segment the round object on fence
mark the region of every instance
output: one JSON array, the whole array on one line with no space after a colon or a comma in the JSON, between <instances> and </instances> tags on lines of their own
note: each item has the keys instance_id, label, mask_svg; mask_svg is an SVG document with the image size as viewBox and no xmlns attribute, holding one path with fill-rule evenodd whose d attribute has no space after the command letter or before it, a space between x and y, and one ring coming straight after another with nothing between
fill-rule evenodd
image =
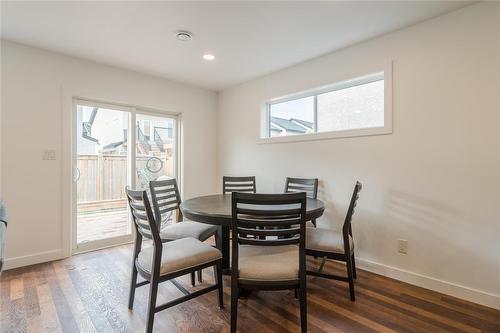
<instances>
[{"instance_id":1,"label":"round object on fence","mask_svg":"<svg viewBox=\"0 0 500 333\"><path fill-rule=\"evenodd\" d=\"M77 166L74 170L74 181L77 182L78 182L81 176L81 173L79 168Z\"/></svg>"},{"instance_id":2,"label":"round object on fence","mask_svg":"<svg viewBox=\"0 0 500 333\"><path fill-rule=\"evenodd\" d=\"M152 157L147 160L146 165L147 170L151 172L151 173L155 173L159 172L162 168L163 167L163 163L162 160L157 157Z\"/></svg>"}]
</instances>

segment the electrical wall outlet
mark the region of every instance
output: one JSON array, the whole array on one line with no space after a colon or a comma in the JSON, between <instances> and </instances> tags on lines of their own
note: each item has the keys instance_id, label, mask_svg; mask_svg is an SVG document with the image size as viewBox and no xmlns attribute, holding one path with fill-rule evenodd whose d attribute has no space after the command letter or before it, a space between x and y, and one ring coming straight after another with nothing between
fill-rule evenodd
<instances>
[{"instance_id":1,"label":"electrical wall outlet","mask_svg":"<svg viewBox=\"0 0 500 333\"><path fill-rule=\"evenodd\" d=\"M403 239L398 239L398 252L403 254L407 254L408 252L408 241Z\"/></svg>"},{"instance_id":2,"label":"electrical wall outlet","mask_svg":"<svg viewBox=\"0 0 500 333\"><path fill-rule=\"evenodd\" d=\"M42 153L42 160L56 160L56 150L50 149L44 149Z\"/></svg>"}]
</instances>

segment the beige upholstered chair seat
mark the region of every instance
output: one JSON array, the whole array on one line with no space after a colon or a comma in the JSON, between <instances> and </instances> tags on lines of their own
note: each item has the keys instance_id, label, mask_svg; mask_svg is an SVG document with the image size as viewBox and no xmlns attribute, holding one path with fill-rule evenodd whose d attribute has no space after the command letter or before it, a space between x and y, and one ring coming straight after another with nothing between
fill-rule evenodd
<instances>
[{"instance_id":1,"label":"beige upholstered chair seat","mask_svg":"<svg viewBox=\"0 0 500 333\"><path fill-rule=\"evenodd\" d=\"M344 254L344 245L342 232L334 230L323 228L307 228L306 233L306 249L328 252ZM350 248L352 254L354 247L353 240L351 236L349 236Z\"/></svg>"},{"instance_id":2,"label":"beige upholstered chair seat","mask_svg":"<svg viewBox=\"0 0 500 333\"><path fill-rule=\"evenodd\" d=\"M239 245L239 279L243 280L264 281L279 281L294 280L298 279L299 271L299 249L297 245L274 246L265 246Z\"/></svg>"},{"instance_id":3,"label":"beige upholstered chair seat","mask_svg":"<svg viewBox=\"0 0 500 333\"><path fill-rule=\"evenodd\" d=\"M217 226L197 222L189 221L183 221L176 223L170 224L164 227L160 231L160 238L163 240L173 240L180 239L188 237L192 237L199 240L204 241L213 235L217 231Z\"/></svg>"},{"instance_id":4,"label":"beige upholstered chair seat","mask_svg":"<svg viewBox=\"0 0 500 333\"><path fill-rule=\"evenodd\" d=\"M190 237L163 243L163 247L160 268L160 275L163 275L172 273L207 263L222 258L222 254L219 250L196 239ZM137 260L138 266L143 270L150 274L151 272L153 253L153 247L149 246L142 249L139 254Z\"/></svg>"}]
</instances>

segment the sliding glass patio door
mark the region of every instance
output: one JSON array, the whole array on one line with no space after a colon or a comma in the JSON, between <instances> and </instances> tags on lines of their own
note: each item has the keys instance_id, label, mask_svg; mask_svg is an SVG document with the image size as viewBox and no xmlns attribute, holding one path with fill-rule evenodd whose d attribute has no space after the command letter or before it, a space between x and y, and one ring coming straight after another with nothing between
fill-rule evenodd
<instances>
[{"instance_id":1,"label":"sliding glass patio door","mask_svg":"<svg viewBox=\"0 0 500 333\"><path fill-rule=\"evenodd\" d=\"M155 113L141 111L134 108L76 100L74 106L73 184L73 226L72 230L73 252L81 252L132 241L132 226L126 199L125 186L143 189L148 187L149 181L169 177L175 177L177 169L177 121L175 116L166 116Z\"/></svg>"}]
</instances>

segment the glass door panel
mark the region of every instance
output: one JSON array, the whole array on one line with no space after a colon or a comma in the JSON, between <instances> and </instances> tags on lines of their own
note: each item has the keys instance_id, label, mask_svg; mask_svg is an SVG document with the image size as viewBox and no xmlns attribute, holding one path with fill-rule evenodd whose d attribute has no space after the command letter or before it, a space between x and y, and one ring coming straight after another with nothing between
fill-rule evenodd
<instances>
[{"instance_id":1,"label":"glass door panel","mask_svg":"<svg viewBox=\"0 0 500 333\"><path fill-rule=\"evenodd\" d=\"M102 242L106 239L110 240L127 237L131 237L131 226L129 221L125 188L130 178L128 144L128 130L130 122L130 112L117 109L77 104L76 109L76 159L74 163L76 190L76 243L77 247L84 243L97 242Z\"/></svg>"},{"instance_id":2,"label":"glass door panel","mask_svg":"<svg viewBox=\"0 0 500 333\"><path fill-rule=\"evenodd\" d=\"M136 159L135 163L136 171L136 189L144 189L148 188L149 181L159 179L176 178L176 119L168 117L148 115L149 114L136 114Z\"/></svg>"}]
</instances>

